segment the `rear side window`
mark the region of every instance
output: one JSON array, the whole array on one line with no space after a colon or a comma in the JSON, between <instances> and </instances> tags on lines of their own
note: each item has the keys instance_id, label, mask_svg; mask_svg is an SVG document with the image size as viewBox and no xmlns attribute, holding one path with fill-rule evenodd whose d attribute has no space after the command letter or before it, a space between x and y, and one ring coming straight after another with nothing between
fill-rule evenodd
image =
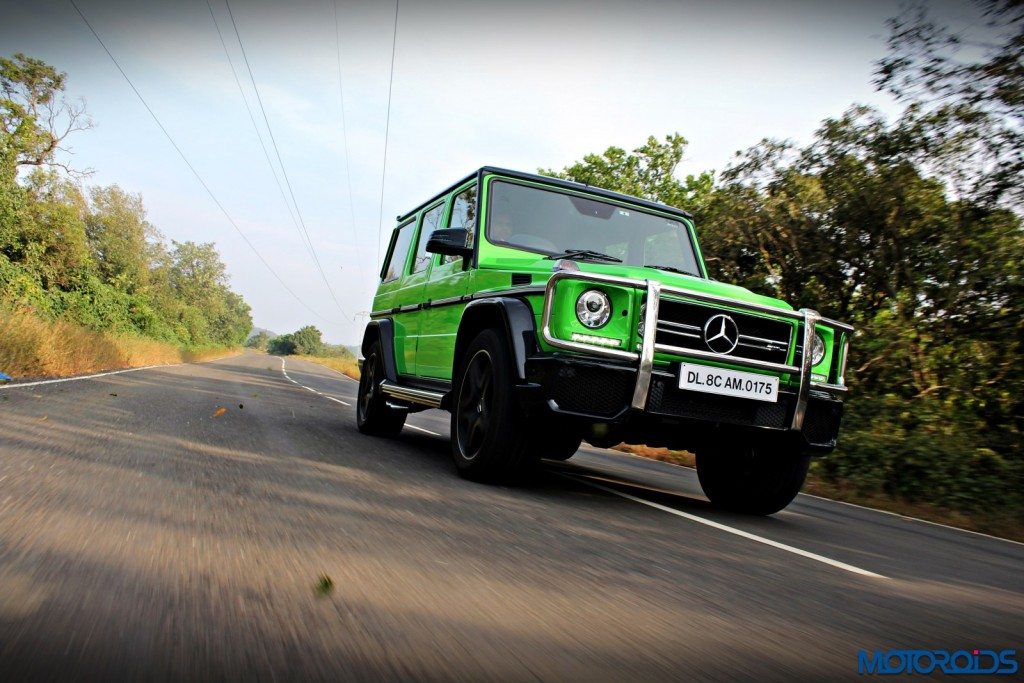
<instances>
[{"instance_id":1,"label":"rear side window","mask_svg":"<svg viewBox=\"0 0 1024 683\"><path fill-rule=\"evenodd\" d=\"M393 246L389 253L382 282L389 282L402 277L414 231L414 223L410 221L397 229L397 233L393 240Z\"/></svg>"},{"instance_id":2,"label":"rear side window","mask_svg":"<svg viewBox=\"0 0 1024 683\"><path fill-rule=\"evenodd\" d=\"M475 185L458 194L453 201L451 213L448 223L448 228L464 228L468 231L467 246L474 246L474 233L477 216L477 189ZM443 256L443 263L448 263L460 260L462 256Z\"/></svg>"},{"instance_id":3,"label":"rear side window","mask_svg":"<svg viewBox=\"0 0 1024 683\"><path fill-rule=\"evenodd\" d=\"M440 225L441 218L443 211L443 204L440 204L424 213L419 235L419 241L416 255L412 269L412 273L417 273L426 270L429 264L432 255L426 251L426 245L430 236Z\"/></svg>"}]
</instances>

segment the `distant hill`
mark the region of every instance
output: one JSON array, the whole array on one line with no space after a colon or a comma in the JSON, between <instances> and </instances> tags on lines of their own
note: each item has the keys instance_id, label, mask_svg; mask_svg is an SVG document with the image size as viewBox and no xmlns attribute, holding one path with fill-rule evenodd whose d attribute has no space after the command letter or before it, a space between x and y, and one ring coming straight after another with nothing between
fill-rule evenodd
<instances>
[{"instance_id":1,"label":"distant hill","mask_svg":"<svg viewBox=\"0 0 1024 683\"><path fill-rule=\"evenodd\" d=\"M261 332L266 333L271 339L279 335L277 333L265 328L254 327L247 336L246 341L247 342L251 339L256 336Z\"/></svg>"}]
</instances>

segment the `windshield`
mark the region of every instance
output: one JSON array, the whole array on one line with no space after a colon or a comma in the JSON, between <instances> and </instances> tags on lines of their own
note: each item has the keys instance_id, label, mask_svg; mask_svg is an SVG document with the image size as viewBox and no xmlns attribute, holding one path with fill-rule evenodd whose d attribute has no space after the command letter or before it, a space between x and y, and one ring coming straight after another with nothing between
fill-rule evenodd
<instances>
[{"instance_id":1,"label":"windshield","mask_svg":"<svg viewBox=\"0 0 1024 683\"><path fill-rule=\"evenodd\" d=\"M491 184L486 235L491 243L511 247L549 256L562 254L567 251L592 251L619 259L627 265L656 267L699 275L699 270L687 227L680 221L595 199L507 182L496 181Z\"/></svg>"}]
</instances>

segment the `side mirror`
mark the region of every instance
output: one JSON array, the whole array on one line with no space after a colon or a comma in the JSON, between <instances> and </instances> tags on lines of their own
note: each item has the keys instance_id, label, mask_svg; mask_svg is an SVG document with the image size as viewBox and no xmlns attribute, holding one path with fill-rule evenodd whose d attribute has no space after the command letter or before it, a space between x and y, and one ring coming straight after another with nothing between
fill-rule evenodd
<instances>
[{"instance_id":1,"label":"side mirror","mask_svg":"<svg viewBox=\"0 0 1024 683\"><path fill-rule=\"evenodd\" d=\"M469 235L467 230L463 228L436 229L430 236L426 245L426 252L431 253L465 257L472 254L472 247L467 245Z\"/></svg>"}]
</instances>

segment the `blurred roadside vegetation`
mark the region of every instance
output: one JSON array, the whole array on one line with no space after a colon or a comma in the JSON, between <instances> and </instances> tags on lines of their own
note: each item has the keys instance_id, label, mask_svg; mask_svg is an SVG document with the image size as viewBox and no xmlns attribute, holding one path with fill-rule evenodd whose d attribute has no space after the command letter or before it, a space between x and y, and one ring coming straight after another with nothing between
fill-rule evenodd
<instances>
[{"instance_id":1,"label":"blurred roadside vegetation","mask_svg":"<svg viewBox=\"0 0 1024 683\"><path fill-rule=\"evenodd\" d=\"M265 330L260 330L253 334L246 343L247 347L282 356L297 355L303 359L328 367L354 379L359 379L359 369L356 357L350 349L342 345L333 345L322 342L322 332L314 326L308 325L292 333L273 336Z\"/></svg>"},{"instance_id":2,"label":"blurred roadside vegetation","mask_svg":"<svg viewBox=\"0 0 1024 683\"><path fill-rule=\"evenodd\" d=\"M674 173L688 143L678 134L648 141L631 152L612 147L552 174L686 208L693 212L711 276L856 325L847 374L850 389L838 451L814 462L810 487L844 499L929 506L970 518L969 527L1018 536L1024 520L1024 172L1024 6L993 1L984 5L990 28L1002 42L981 44L933 23L924 9L914 7L890 23L889 55L877 65L876 85L907 105L903 114L892 122L870 107L856 106L823 122L809 145L770 139L739 153L727 168L678 179Z\"/></svg>"},{"instance_id":3,"label":"blurred roadside vegetation","mask_svg":"<svg viewBox=\"0 0 1024 683\"><path fill-rule=\"evenodd\" d=\"M167 241L147 219L141 197L117 186L91 187L82 182L89 174L64 165L59 154L69 136L92 127L83 105L64 98L65 75L39 60L19 54L0 60L0 370L13 376L66 375L100 369L199 357L241 344L252 327L249 306L229 286L226 270L213 244Z\"/></svg>"}]
</instances>

